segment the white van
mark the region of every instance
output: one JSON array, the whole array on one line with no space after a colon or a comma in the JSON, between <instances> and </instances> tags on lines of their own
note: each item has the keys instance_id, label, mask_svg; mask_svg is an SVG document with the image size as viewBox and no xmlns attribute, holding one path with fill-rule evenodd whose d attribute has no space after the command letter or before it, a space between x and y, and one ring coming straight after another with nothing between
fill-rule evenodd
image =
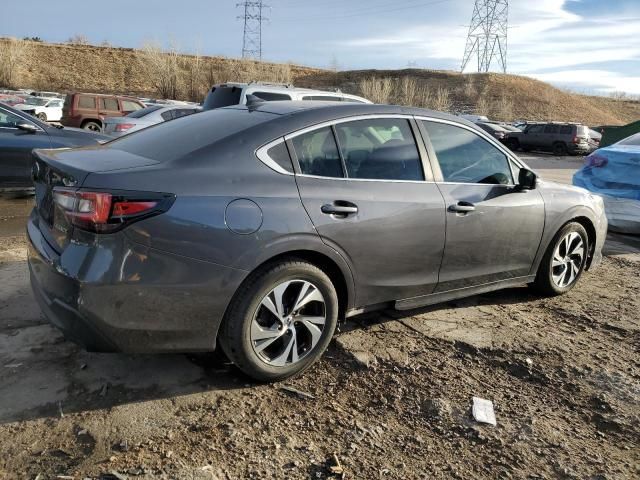
<instances>
[{"instance_id":1,"label":"white van","mask_svg":"<svg viewBox=\"0 0 640 480\"><path fill-rule=\"evenodd\" d=\"M282 101L291 100L314 101L334 101L364 103L373 103L364 98L336 91L327 91L299 88L285 84L279 84L253 82L249 83L227 83L215 85L210 89L203 105L203 111L238 104L243 105L247 103L247 97L251 95L265 101Z\"/></svg>"}]
</instances>

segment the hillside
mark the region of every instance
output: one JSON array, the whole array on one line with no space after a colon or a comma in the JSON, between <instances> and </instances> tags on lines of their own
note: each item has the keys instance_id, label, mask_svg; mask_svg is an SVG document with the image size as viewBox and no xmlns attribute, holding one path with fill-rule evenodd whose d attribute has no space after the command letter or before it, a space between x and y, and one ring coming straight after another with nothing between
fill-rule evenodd
<instances>
[{"instance_id":1,"label":"hillside","mask_svg":"<svg viewBox=\"0 0 640 480\"><path fill-rule=\"evenodd\" d=\"M261 80L293 83L299 86L331 89L338 88L346 92L364 95L374 101L415 105L457 112L486 114L501 120L517 119L579 121L592 125L623 124L640 118L640 101L616 100L610 98L573 94L527 77L498 74L462 74L455 72L416 69L396 70L366 70L337 72L289 64L275 64L217 57L202 57L190 55L159 55L158 51L143 52L131 49L78 45L26 42L26 52L21 58L14 82L18 87L63 91L77 90L159 97L169 81L176 98L201 100L211 84L219 82ZM8 42L0 39L0 52L7 48ZM167 69L171 69L171 75L166 75Z\"/></svg>"}]
</instances>

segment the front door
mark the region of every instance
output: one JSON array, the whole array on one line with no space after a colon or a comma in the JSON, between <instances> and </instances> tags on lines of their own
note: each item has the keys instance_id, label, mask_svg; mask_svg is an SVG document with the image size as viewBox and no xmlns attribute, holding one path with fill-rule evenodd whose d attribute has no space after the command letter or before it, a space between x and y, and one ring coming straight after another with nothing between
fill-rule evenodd
<instances>
[{"instance_id":1,"label":"front door","mask_svg":"<svg viewBox=\"0 0 640 480\"><path fill-rule=\"evenodd\" d=\"M544 226L544 205L542 197L537 190L519 190L515 184L513 173L515 165L502 150L470 129L433 121L423 121L432 154L436 158L434 173L446 205L446 244L436 292L439 292L480 285L528 275L541 240Z\"/></svg>"},{"instance_id":2,"label":"front door","mask_svg":"<svg viewBox=\"0 0 640 480\"><path fill-rule=\"evenodd\" d=\"M35 148L50 148L51 144L48 134L40 129L33 133L18 129L17 124L24 123L34 124L7 110L0 107L0 188L20 188L33 186L31 178L32 162L31 151Z\"/></svg>"},{"instance_id":3,"label":"front door","mask_svg":"<svg viewBox=\"0 0 640 480\"><path fill-rule=\"evenodd\" d=\"M443 198L434 182L425 182L425 165L416 144L412 123L406 118L374 118L338 123L333 126L326 126L289 138L288 142L297 163L297 182L303 204L323 241L341 253L350 263L356 284L356 306L363 306L431 293L436 285L444 246L445 218Z\"/></svg>"}]
</instances>

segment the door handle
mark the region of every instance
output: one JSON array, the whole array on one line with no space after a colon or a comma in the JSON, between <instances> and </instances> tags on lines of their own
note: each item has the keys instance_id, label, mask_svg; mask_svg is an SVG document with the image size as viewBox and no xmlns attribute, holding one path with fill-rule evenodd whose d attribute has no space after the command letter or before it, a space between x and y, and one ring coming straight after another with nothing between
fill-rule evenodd
<instances>
[{"instance_id":1,"label":"door handle","mask_svg":"<svg viewBox=\"0 0 640 480\"><path fill-rule=\"evenodd\" d=\"M336 215L340 215L344 216L358 213L358 207L355 205L348 202L336 202L333 204L328 204L322 205L321 209L322 213L327 214Z\"/></svg>"},{"instance_id":2,"label":"door handle","mask_svg":"<svg viewBox=\"0 0 640 480\"><path fill-rule=\"evenodd\" d=\"M448 210L452 212L465 213L475 211L475 207L473 203L461 201L456 204L452 205L450 205Z\"/></svg>"}]
</instances>

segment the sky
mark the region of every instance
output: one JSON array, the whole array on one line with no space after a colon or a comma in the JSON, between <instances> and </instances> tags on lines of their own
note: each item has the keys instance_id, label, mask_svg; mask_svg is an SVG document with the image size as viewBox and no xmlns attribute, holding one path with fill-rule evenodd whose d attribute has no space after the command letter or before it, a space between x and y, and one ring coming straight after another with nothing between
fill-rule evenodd
<instances>
[{"instance_id":1,"label":"sky","mask_svg":"<svg viewBox=\"0 0 640 480\"><path fill-rule=\"evenodd\" d=\"M263 59L321 67L337 65L342 69L396 69L411 66L421 68L459 70L473 7L473 0L264 0L271 7L264 11L269 20L263 24ZM640 91L640 0L509 0L508 73L527 75L576 92L605 95L621 91L637 96ZM177 45L184 52L239 57L242 50L243 24L237 17L243 12L235 5L241 0L61 0L22 0L3 4L0 16L0 36L38 36L49 42L63 42L75 35L83 35L96 45L106 41L115 46L138 47L148 42Z\"/></svg>"}]
</instances>

